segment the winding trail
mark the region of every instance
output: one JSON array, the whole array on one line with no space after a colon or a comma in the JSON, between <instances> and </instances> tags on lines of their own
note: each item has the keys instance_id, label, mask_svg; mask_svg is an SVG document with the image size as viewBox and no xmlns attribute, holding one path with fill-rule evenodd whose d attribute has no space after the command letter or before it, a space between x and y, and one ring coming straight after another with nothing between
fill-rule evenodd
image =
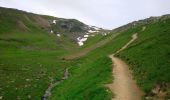
<instances>
[{"instance_id":1,"label":"winding trail","mask_svg":"<svg viewBox=\"0 0 170 100\"><path fill-rule=\"evenodd\" d=\"M142 92L137 85L135 81L134 81L129 69L129 66L124 62L120 59L116 57L114 57L114 55L125 49L133 42L137 39L137 33L136 33L132 35L132 39L119 50L114 54L109 55L109 56L112 60L113 64L114 68L113 66L113 71L112 71L114 78L114 82L110 84L107 85L114 94L115 92L115 97L111 99L114 100L140 100L142 95Z\"/></svg>"},{"instance_id":2,"label":"winding trail","mask_svg":"<svg viewBox=\"0 0 170 100\"><path fill-rule=\"evenodd\" d=\"M42 100L49 100L47 99L51 96L51 92L54 87L55 87L68 78L69 74L68 69L66 69L64 73L64 75L60 81L56 81L55 83L51 83L46 90L44 94L41 99Z\"/></svg>"},{"instance_id":3,"label":"winding trail","mask_svg":"<svg viewBox=\"0 0 170 100\"><path fill-rule=\"evenodd\" d=\"M125 63L120 59L116 57L114 57L114 53L108 56L111 58L114 65L113 70L113 74L114 78L115 78L113 83L107 85L110 89L116 95L114 99L113 97L112 100L140 100L142 93L133 79L131 74L128 68L128 65ZM60 81L56 81L55 83L51 83L47 89L46 90L44 94L41 99L42 100L48 100L48 99L51 95L51 93L52 89L68 78L69 74L68 69L66 69L63 77ZM75 56L71 56L66 58L68 59L72 59L80 57L86 54L90 51L107 43L111 38L112 39L118 35L118 34L115 35L110 38L110 39L106 40L105 41L100 44L102 45L97 45L93 48L91 48L87 50L84 50L87 52L79 53ZM137 39L137 33L136 33L132 35L132 39L125 45L115 53L116 54L125 49L134 41Z\"/></svg>"}]
</instances>

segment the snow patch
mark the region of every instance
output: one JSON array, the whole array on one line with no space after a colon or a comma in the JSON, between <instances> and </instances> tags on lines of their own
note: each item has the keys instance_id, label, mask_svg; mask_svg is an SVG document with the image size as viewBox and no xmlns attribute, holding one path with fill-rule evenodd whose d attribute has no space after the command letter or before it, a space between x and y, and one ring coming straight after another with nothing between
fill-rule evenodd
<instances>
[{"instance_id":1,"label":"snow patch","mask_svg":"<svg viewBox=\"0 0 170 100\"><path fill-rule=\"evenodd\" d=\"M78 44L80 46L82 46L84 43L81 41L79 41Z\"/></svg>"},{"instance_id":2,"label":"snow patch","mask_svg":"<svg viewBox=\"0 0 170 100\"><path fill-rule=\"evenodd\" d=\"M105 36L109 34L111 32L106 32L108 33L102 33L103 36Z\"/></svg>"},{"instance_id":3,"label":"snow patch","mask_svg":"<svg viewBox=\"0 0 170 100\"><path fill-rule=\"evenodd\" d=\"M94 28L96 30L100 30L100 28L95 26L90 26L89 24L89 27Z\"/></svg>"},{"instance_id":4,"label":"snow patch","mask_svg":"<svg viewBox=\"0 0 170 100\"><path fill-rule=\"evenodd\" d=\"M50 32L50 33L54 33L52 29Z\"/></svg>"},{"instance_id":5,"label":"snow patch","mask_svg":"<svg viewBox=\"0 0 170 100\"><path fill-rule=\"evenodd\" d=\"M78 42L77 42L79 46L85 45L84 44L84 42L87 41L87 38L81 38L79 37L77 38Z\"/></svg>"},{"instance_id":6,"label":"snow patch","mask_svg":"<svg viewBox=\"0 0 170 100\"><path fill-rule=\"evenodd\" d=\"M104 36L108 35L106 34L108 33L103 33Z\"/></svg>"},{"instance_id":7,"label":"snow patch","mask_svg":"<svg viewBox=\"0 0 170 100\"><path fill-rule=\"evenodd\" d=\"M89 35L84 35L85 38L89 37Z\"/></svg>"},{"instance_id":8,"label":"snow patch","mask_svg":"<svg viewBox=\"0 0 170 100\"><path fill-rule=\"evenodd\" d=\"M53 20L53 24L56 24L57 20Z\"/></svg>"},{"instance_id":9,"label":"snow patch","mask_svg":"<svg viewBox=\"0 0 170 100\"><path fill-rule=\"evenodd\" d=\"M78 37L77 40L80 41L80 37Z\"/></svg>"},{"instance_id":10,"label":"snow patch","mask_svg":"<svg viewBox=\"0 0 170 100\"><path fill-rule=\"evenodd\" d=\"M88 32L90 33L94 33L98 31L89 30Z\"/></svg>"},{"instance_id":11,"label":"snow patch","mask_svg":"<svg viewBox=\"0 0 170 100\"><path fill-rule=\"evenodd\" d=\"M92 27L96 30L100 30L100 28L96 27Z\"/></svg>"},{"instance_id":12,"label":"snow patch","mask_svg":"<svg viewBox=\"0 0 170 100\"><path fill-rule=\"evenodd\" d=\"M84 42L88 39L87 38L84 38L80 39L80 41Z\"/></svg>"}]
</instances>

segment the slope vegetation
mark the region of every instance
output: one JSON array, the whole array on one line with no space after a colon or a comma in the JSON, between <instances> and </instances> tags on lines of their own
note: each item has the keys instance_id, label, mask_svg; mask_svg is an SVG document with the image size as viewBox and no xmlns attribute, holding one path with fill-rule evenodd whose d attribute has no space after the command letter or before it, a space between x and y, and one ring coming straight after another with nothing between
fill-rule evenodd
<instances>
[{"instance_id":1,"label":"slope vegetation","mask_svg":"<svg viewBox=\"0 0 170 100\"><path fill-rule=\"evenodd\" d=\"M60 81L58 85L52 89L52 96L48 99L57 100L110 100L113 96L112 92L104 85L112 82L112 61L106 55L112 54L121 49L131 38L132 34L137 33L139 37L136 42L131 44L124 50L115 55L120 57L126 61L130 66L130 68L133 72L134 77L141 89L145 92L144 99L156 99L162 98L169 99L170 81L170 68L169 64L170 52L169 40L170 26L170 19L169 15L133 22L114 30L106 37L93 37L87 41L87 45L80 47L77 46L74 35L68 34L73 32L73 33L83 36L88 30L84 31L84 28L75 26L74 25L85 25L72 19L70 23L76 23L71 27L68 21L60 21L64 19L55 18L50 16L38 15L21 11L8 9L0 8L0 72L0 98L7 100L20 99L27 100L25 99L40 100L46 89L48 89L48 85ZM67 79L63 81L64 71L68 69L69 74ZM53 21L58 19L59 24L54 24ZM59 38L56 34L61 34L61 32L65 32ZM50 34L52 29L54 34ZM79 32L83 31L83 35L79 33ZM65 60L66 56L70 60ZM60 33L56 30L59 29ZM70 30L67 30L68 26Z\"/></svg>"},{"instance_id":2,"label":"slope vegetation","mask_svg":"<svg viewBox=\"0 0 170 100\"><path fill-rule=\"evenodd\" d=\"M129 48L119 53L118 56L119 56L124 59L131 65L131 69L133 70L135 78L136 78L138 83L141 87L145 93L146 99L165 99L170 98L169 96L170 84L170 69L169 60L170 54L169 56L170 46L170 17L166 16L163 16L152 22L144 25L141 27L145 27L145 30L141 31L139 31L139 37L136 42L132 44Z\"/></svg>"},{"instance_id":3,"label":"slope vegetation","mask_svg":"<svg viewBox=\"0 0 170 100\"><path fill-rule=\"evenodd\" d=\"M64 72L66 69L76 63L75 61L66 61L62 59L64 57L81 50L84 48L88 47L88 45L85 47L78 47L77 43L76 38L82 36L90 31L96 32L104 29L100 29L94 26L89 26L77 20L73 19L66 19L43 15L39 15L18 10L6 8L0 8L0 66L0 99L10 100L17 99L27 100L26 99L40 100L45 93L45 91L49 89L50 84L54 84L63 80ZM100 40L98 39L103 37L101 34L98 38L94 36L95 41L90 40L89 45L95 43Z\"/></svg>"},{"instance_id":4,"label":"slope vegetation","mask_svg":"<svg viewBox=\"0 0 170 100\"><path fill-rule=\"evenodd\" d=\"M51 22L55 17L34 14L16 10L3 8L0 8L0 64L0 98L5 100L22 99L22 100L29 99L39 100L44 93L47 88L49 84L61 79L63 77L64 71L70 62L68 62L61 60L62 56L69 54L74 51L78 48L76 42L69 38L71 37L61 36L59 37L54 34L48 33L51 28Z\"/></svg>"},{"instance_id":5,"label":"slope vegetation","mask_svg":"<svg viewBox=\"0 0 170 100\"><path fill-rule=\"evenodd\" d=\"M109 100L112 98L112 94L110 90L105 87L105 84L112 82L112 72L111 59L104 63L104 59L108 59L106 55L112 54L117 51L129 41L130 41L132 34L139 33L139 38L133 43L127 46L125 50L121 51L114 56L118 56L125 60L130 65L130 69L132 70L134 77L138 84L145 94L143 99L152 99L156 98L158 99L165 98L169 98L169 76L170 76L168 72L170 71L169 62L168 57L169 59L169 23L170 19L168 15L160 17L151 19L142 20L138 22L134 22L138 24L131 23L124 27L120 30L113 30L112 34L119 32L120 34L105 44L98 47L87 53L80 58L74 57L77 59L73 60L77 63L70 67L69 71L71 72L70 78L54 89L53 92L52 100L58 99L63 100L79 100L83 99L88 100L86 99L95 100Z\"/></svg>"}]
</instances>

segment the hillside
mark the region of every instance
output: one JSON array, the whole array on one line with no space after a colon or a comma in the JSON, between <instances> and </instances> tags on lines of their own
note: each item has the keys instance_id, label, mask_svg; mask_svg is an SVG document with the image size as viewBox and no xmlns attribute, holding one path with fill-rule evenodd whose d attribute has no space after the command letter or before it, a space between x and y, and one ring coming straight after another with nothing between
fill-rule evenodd
<instances>
[{"instance_id":1,"label":"hillside","mask_svg":"<svg viewBox=\"0 0 170 100\"><path fill-rule=\"evenodd\" d=\"M78 45L68 37L58 37L54 34L50 34L48 31L50 27L49 19L54 17L43 16L16 10L3 8L0 8L0 65L0 97L6 100L21 99L27 99L29 98L40 99L46 89L52 80L51 79L57 80L61 78L67 65L64 61L61 61L61 57L68 54L73 51L73 48L76 49Z\"/></svg>"},{"instance_id":2,"label":"hillside","mask_svg":"<svg viewBox=\"0 0 170 100\"><path fill-rule=\"evenodd\" d=\"M110 30L107 30L93 26L87 25L75 19L68 19L60 18L44 15L39 15L22 11L8 8L4 8L0 7L0 23L4 23L0 25L0 33L11 33L22 32L29 33L43 31L47 33L55 34L56 36L61 37L59 36L65 37L70 39L74 42L78 42L80 41L85 42L88 37L96 35L98 33L105 33ZM84 39L85 37L85 40L84 41L80 39Z\"/></svg>"},{"instance_id":3,"label":"hillside","mask_svg":"<svg viewBox=\"0 0 170 100\"><path fill-rule=\"evenodd\" d=\"M72 100L78 99L79 100L83 99L98 100L109 100L114 97L109 89L105 87L105 84L111 83L112 77L112 70L111 62L108 58L107 55L114 53L127 43L131 38L132 34L137 33L139 34L138 39L133 42L135 43L130 44L127 48L116 55L117 56L125 60L130 66L130 68L133 73L135 80L137 80L137 83L144 93L142 98L147 100L154 99L169 99L170 82L169 71L170 71L169 60L168 61L169 56L170 46L169 42L170 24L170 19L169 15L164 15L166 16L159 17L152 21L141 24L131 27L126 28L125 30L121 30L117 31L117 29L110 33L115 35L118 31L120 34L105 44L91 51L86 53L79 59L75 58L75 61L79 63L71 67L70 71L72 74L69 79L62 84L55 88L53 94L55 95L50 99L54 100L58 98L61 100L67 100L68 98ZM149 19L145 19L141 21L145 21ZM122 27L128 26L130 24L123 26ZM111 39L109 37L105 39Z\"/></svg>"},{"instance_id":4,"label":"hillside","mask_svg":"<svg viewBox=\"0 0 170 100\"><path fill-rule=\"evenodd\" d=\"M24 99L33 98L37 100L42 97L49 84L58 80L62 79L63 74L65 70L72 62L67 62L62 60L63 56L65 56L74 52L79 51L78 41L74 38L82 37L83 38L85 34L91 30L95 36L96 32L100 30L93 26L89 26L77 20L71 19L66 19L43 15L39 15L18 10L6 8L0 8L0 67L0 98L7 100L12 100L13 98L18 99ZM78 32L78 34L73 34L74 32ZM53 23L54 19L57 22ZM50 31L53 30L53 33ZM61 30L54 30L59 29Z\"/></svg>"},{"instance_id":5,"label":"hillside","mask_svg":"<svg viewBox=\"0 0 170 100\"><path fill-rule=\"evenodd\" d=\"M112 77L112 69L114 68L111 59L107 56L115 53L119 50L127 43L131 40L131 36L136 33L138 34L138 38L130 44L123 50L117 53L114 57L118 57L128 64L132 73L134 79L136 80L139 87L144 93L142 99L147 100L164 99L170 99L170 68L169 64L170 52L170 15L166 15L158 17L153 17L133 22L115 29L111 31L96 27L87 25L77 20L60 18L44 15L39 15L18 10L4 8L0 8L0 83L0 99L5 100L39 100L43 99L58 100L110 100L115 97L114 91L112 92L106 85L114 82L114 74ZM51 89L51 96L44 97L46 90L53 86L55 87Z\"/></svg>"},{"instance_id":6,"label":"hillside","mask_svg":"<svg viewBox=\"0 0 170 100\"><path fill-rule=\"evenodd\" d=\"M169 93L170 87L170 73L169 75L170 68L169 61L170 41L170 17L169 15L165 15L160 17L155 18L155 20L145 24L141 26L142 30L143 31L137 31L139 34L139 39L134 43L127 49L119 54L117 55L124 59L131 65L131 69L133 70L135 78L137 79L137 82L142 89L146 94L144 95L149 99L158 99L162 98L166 99L170 98L170 91Z\"/></svg>"}]
</instances>

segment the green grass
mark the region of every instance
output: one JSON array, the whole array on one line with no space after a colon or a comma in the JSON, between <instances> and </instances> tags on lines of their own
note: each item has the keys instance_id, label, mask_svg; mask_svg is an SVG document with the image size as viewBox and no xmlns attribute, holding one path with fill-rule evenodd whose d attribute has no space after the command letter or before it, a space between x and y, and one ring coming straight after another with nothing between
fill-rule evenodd
<instances>
[{"instance_id":1,"label":"green grass","mask_svg":"<svg viewBox=\"0 0 170 100\"><path fill-rule=\"evenodd\" d=\"M45 33L34 33L36 34L28 33L12 33L10 34L0 34L0 67L0 85L1 89L0 93L3 98L3 99L8 100L15 98L27 99L29 94L33 98L37 100L42 96L45 90L49 84L50 78L54 78L54 80L60 80L63 75L65 69L69 64L69 63L61 60L62 56L69 54L73 49L75 45L70 42L66 39L61 37L63 39L57 39L53 36L49 35Z\"/></svg>"},{"instance_id":2,"label":"green grass","mask_svg":"<svg viewBox=\"0 0 170 100\"><path fill-rule=\"evenodd\" d=\"M111 99L112 94L106 92L106 88L104 84L111 82L112 78L111 78L111 65L107 66L110 62L108 59L107 63L102 63L107 60L106 56L113 53L119 49L128 42L131 38L132 34L139 33L139 37L137 41L136 41L131 45L124 51L122 51L119 55L122 59L129 60L127 61L130 65L130 68L133 70L135 78L138 84L141 88L146 94L151 91L152 87L156 84L164 82L169 83L169 63L168 59L169 57L169 25L169 18L164 24L163 21L155 22L143 25L140 25L122 32L120 35L113 39L108 43L103 46L96 49L90 52L86 55L80 59L76 59L76 63L73 65L71 65L70 72L71 74L69 79L65 81L54 89L53 92L52 100L58 99L63 100L96 100L104 100ZM146 26L146 30L141 32L143 26ZM97 74L102 71L102 69L104 73ZM104 71L104 70L109 69L108 71ZM99 78L100 74L103 75ZM97 96L99 98L96 98L96 94Z\"/></svg>"},{"instance_id":3,"label":"green grass","mask_svg":"<svg viewBox=\"0 0 170 100\"><path fill-rule=\"evenodd\" d=\"M106 39L107 36L103 36L102 34L98 34L93 37L89 37L87 41L85 41L83 46L81 48L83 49L94 45L94 44L103 40Z\"/></svg>"},{"instance_id":4,"label":"green grass","mask_svg":"<svg viewBox=\"0 0 170 100\"><path fill-rule=\"evenodd\" d=\"M112 53L113 53L120 48L127 42L128 42L131 37L132 32L136 31L134 30L126 32L131 34L128 34L122 33L116 38L115 38L105 45L94 50L90 52L86 55L78 59L75 59L73 64L69 66L69 70L70 74L71 74L67 80L62 83L53 90L51 100L57 100L55 99L64 100L110 100L113 94L107 89L105 85L111 82L112 82L113 77L112 76L112 64L111 59L108 58L108 55ZM116 33L112 33L110 34L114 34Z\"/></svg>"},{"instance_id":5,"label":"green grass","mask_svg":"<svg viewBox=\"0 0 170 100\"><path fill-rule=\"evenodd\" d=\"M122 33L116 38L115 38L105 45L94 50L83 57L79 59L76 59L72 61L62 61L61 58L66 55L73 51L69 51L76 47L67 40L56 39L49 35L45 34L19 34L19 33L11 35L9 34L1 34L1 44L5 46L2 47L3 52L1 58L1 68L4 73L1 80L5 82L2 85L3 89L2 93L4 97L9 97L5 99L15 98L19 97L23 99L27 99L29 94L31 97L36 99L40 99L49 82L49 76L59 81L63 74L64 68L68 67L71 74L68 80L65 81L54 89L53 94L51 99L59 99L63 100L67 99L72 100L78 99L80 100L83 98L98 100L108 99L109 100L112 96L111 92L107 92L105 84L112 81L112 65L111 60L106 56L114 52L123 46L126 42L130 40L131 34L137 30L130 30L130 31ZM92 37L97 39L93 40L89 39L89 46L98 41L103 39L103 37ZM10 72L8 71L13 71L11 77L4 77ZM62 44L69 44L68 47L63 48ZM64 42L60 44L56 44L57 41ZM12 79L15 79L15 85L13 85ZM29 83L24 79L31 79ZM37 76L42 77L37 80ZM25 72L19 74L20 71ZM17 86L18 90L14 90ZM5 67L7 70L3 71ZM18 92L22 90L21 94ZM17 42L19 41L25 41L23 42ZM29 87L23 87L29 85ZM31 88L30 86L36 86ZM109 36L104 38L109 38ZM68 53L67 49L69 49Z\"/></svg>"},{"instance_id":6,"label":"green grass","mask_svg":"<svg viewBox=\"0 0 170 100\"><path fill-rule=\"evenodd\" d=\"M102 99L110 100L108 99L112 96L106 92L106 88L102 86L111 78L111 69L112 71L111 61L110 59L106 57L102 57L93 61L89 60L84 62L84 60L83 59L83 63L79 63L75 65L72 65L75 67L71 67L69 71L70 71L71 74L68 80L67 80L58 86L56 88L54 93L53 91L54 96L52 96L52 99L57 100L55 99L64 100L90 100L104 100ZM78 60L78 62L82 62L82 60ZM100 66L103 65L105 66Z\"/></svg>"},{"instance_id":7,"label":"green grass","mask_svg":"<svg viewBox=\"0 0 170 100\"><path fill-rule=\"evenodd\" d=\"M170 21L169 19L137 26L122 32L118 36L114 38L104 45L93 50L87 54L82 57L70 61L66 61L62 60L62 58L73 53L78 52L95 44L107 39L116 33L112 33L104 37L100 35L96 35L95 37L90 37L83 47L77 47L77 44L66 36L57 37L53 34L48 34L39 24L35 23L34 14L27 14L23 12L17 13L14 11L9 10L4 10L3 11L1 7L0 12L5 14L0 16L0 86L0 96L3 96L3 99L8 100L16 99L16 98L24 100L28 99L28 96L31 96L31 99L39 100L48 86L51 78L55 81L60 80L63 76L64 70L69 67L69 78L53 89L52 94L51 100L110 100L113 94L104 86L108 83L112 82L112 63L108 56L118 50L131 39L131 35L137 32L139 33L139 38L125 50L121 52L117 55L129 63L134 75L137 82L143 91L148 95L152 89L155 85L170 82L169 74L170 70L169 62L170 54L170 44L169 40L170 34ZM28 29L24 30L16 24L17 20L15 19L20 19ZM141 32L142 26L146 26L146 30ZM52 19L52 17L48 16L42 16L43 18ZM8 11L10 13L4 13Z\"/></svg>"},{"instance_id":8,"label":"green grass","mask_svg":"<svg viewBox=\"0 0 170 100\"><path fill-rule=\"evenodd\" d=\"M24 100L28 99L29 94L33 100L40 100L41 96L43 95L49 84L52 77L54 81L59 80L63 77L64 69L68 66L70 62L68 62L61 60L63 56L67 55L74 51L77 48L77 44L76 44L68 38L63 36L59 38L53 34L46 33L46 30L42 29L40 25L35 22L34 17L39 15L30 14L13 10L0 8L0 37L0 95L6 100L20 99ZM28 29L24 30L18 26L17 21L21 21Z\"/></svg>"},{"instance_id":9,"label":"green grass","mask_svg":"<svg viewBox=\"0 0 170 100\"><path fill-rule=\"evenodd\" d=\"M132 44L129 48L120 53L119 56L126 60L131 66L132 71L133 70L135 78L136 78L138 83L147 96L155 86L164 83L170 83L170 60L169 62L170 54L170 19L168 19L166 20L160 21L155 23L151 23L147 25L145 25L146 29L145 31L139 32L139 37L136 42ZM167 86L166 89L168 89Z\"/></svg>"}]
</instances>

